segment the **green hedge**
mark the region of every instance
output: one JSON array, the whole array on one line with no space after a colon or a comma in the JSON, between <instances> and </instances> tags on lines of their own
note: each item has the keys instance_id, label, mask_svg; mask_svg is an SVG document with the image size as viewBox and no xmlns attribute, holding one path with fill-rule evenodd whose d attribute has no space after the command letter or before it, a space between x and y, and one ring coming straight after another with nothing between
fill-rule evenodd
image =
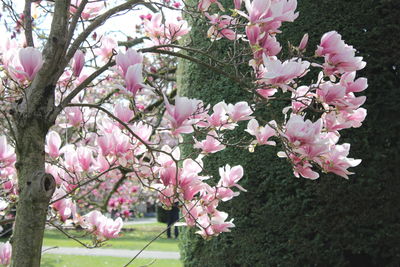
<instances>
[{"instance_id":1,"label":"green hedge","mask_svg":"<svg viewBox=\"0 0 400 267\"><path fill-rule=\"evenodd\" d=\"M207 169L213 170L213 174L218 177L218 167L228 164L244 166L245 176L241 184L249 191L220 207L235 218L236 229L209 241L204 241L189 230L182 239L182 253L185 266L400 266L400 214L399 135L400 129L397 109L400 96L399 68L400 52L400 1L349 0L299 0L300 17L293 23L285 24L284 34L277 37L284 46L288 40L297 45L305 31L310 34L310 54L325 31L336 30L342 34L345 41L355 47L368 63L366 69L360 74L369 78L369 87L365 93L369 99L365 105L369 113L362 128L343 131L342 142L352 143L351 156L363 159L362 165L353 169L356 173L347 180L331 175L324 175L316 181L294 178L287 162L276 157L277 147L258 147L254 153L233 149L218 153L205 162ZM227 102L233 102L250 97L230 80L210 70L192 63L181 62L179 66L180 77L179 84L180 94L202 99L207 102L215 103L223 99ZM205 47L211 44L203 39L207 26L193 20L191 37L194 44ZM280 107L272 107L260 112L267 120L280 112ZM225 42L217 42L213 47L213 53L225 53L230 45ZM183 149L188 153L192 149L187 147Z\"/></svg>"}]
</instances>

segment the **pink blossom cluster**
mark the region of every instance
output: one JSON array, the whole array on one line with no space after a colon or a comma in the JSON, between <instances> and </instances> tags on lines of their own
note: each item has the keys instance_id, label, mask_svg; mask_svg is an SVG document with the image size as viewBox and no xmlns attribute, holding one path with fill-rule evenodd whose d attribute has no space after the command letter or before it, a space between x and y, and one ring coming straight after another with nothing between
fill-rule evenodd
<instances>
[{"instance_id":1,"label":"pink blossom cluster","mask_svg":"<svg viewBox=\"0 0 400 267\"><path fill-rule=\"evenodd\" d=\"M98 241L105 241L105 240L118 237L118 235L121 230L123 225L123 221L120 217L115 220L106 217L98 211L92 211L87 214L81 218L81 226L88 231L92 233L97 237Z\"/></svg>"},{"instance_id":2,"label":"pink blossom cluster","mask_svg":"<svg viewBox=\"0 0 400 267\"><path fill-rule=\"evenodd\" d=\"M154 170L158 175L161 183L157 187L159 190L159 197L164 206L171 207L177 202L182 203L181 207L187 226L196 226L200 229L198 233L205 238L218 235L222 232L230 232L229 228L234 227L233 221L226 221L228 214L217 210L219 201L227 201L240 194L231 190L235 187L243 191L247 191L238 184L243 175L243 168L239 166L230 167L228 164L224 168L220 168L220 180L216 186L210 186L205 181L211 177L201 175L203 168L203 163L200 157L196 159L187 159L183 160L182 168L177 167L177 163L180 159L180 153L179 148L172 149L168 147L164 147L157 160L158 167Z\"/></svg>"},{"instance_id":3,"label":"pink blossom cluster","mask_svg":"<svg viewBox=\"0 0 400 267\"><path fill-rule=\"evenodd\" d=\"M206 12L203 14L209 19L209 23L212 25L208 30L207 34L210 39L214 41L214 40L218 40L222 38L227 38L225 39L233 40L238 39L241 35L237 34L232 28L237 24L237 19L232 18L231 16L225 15L221 15L215 14L211 15Z\"/></svg>"},{"instance_id":4,"label":"pink blossom cluster","mask_svg":"<svg viewBox=\"0 0 400 267\"><path fill-rule=\"evenodd\" d=\"M321 42L316 51L316 56L323 56L326 62L323 64L323 68L326 75L338 74L342 74L346 72L351 72L359 70L364 68L366 64L362 59L362 57L356 57L355 55L356 51L353 47L348 45L341 39L341 35L334 31L325 33L322 37Z\"/></svg>"},{"instance_id":5,"label":"pink blossom cluster","mask_svg":"<svg viewBox=\"0 0 400 267\"><path fill-rule=\"evenodd\" d=\"M313 123L309 120L305 120L301 115L292 114L285 126L284 132L281 134L288 140L286 153L280 153L281 156L288 157L294 165L294 173L298 178L300 174L303 178L315 179L320 176L317 172L312 170L313 164L317 164L324 172L331 172L348 179L348 175L353 174L346 169L357 166L362 161L347 157L349 153L350 144L346 144L338 145L337 142L339 138L336 133L323 131L323 123L322 118Z\"/></svg>"},{"instance_id":6,"label":"pink blossom cluster","mask_svg":"<svg viewBox=\"0 0 400 267\"><path fill-rule=\"evenodd\" d=\"M178 96L175 99L175 105L170 104L165 96L165 102L167 110L165 117L170 127L169 132L180 140L180 135L200 131L205 134L205 139L201 140L194 139L194 147L201 150L200 156L196 159L189 158L181 160L179 148L163 147L156 161L156 166L153 171L161 181L157 186L159 193L159 200L167 207L172 207L176 202L181 203L181 209L187 225L196 226L200 229L198 233L206 239L224 232L231 231L228 229L235 226L231 221L226 221L228 214L217 210L219 201L227 201L240 194L231 190L235 187L242 191L247 191L237 183L243 176L243 168L239 166L231 167L227 165L220 169L220 179L216 186L211 186L205 182L210 177L201 175L203 168L202 157L212 153L216 153L226 148L222 131L235 129L240 121L251 120L253 111L247 102L242 101L234 104L227 104L223 101L216 104L211 108L203 105L202 101ZM182 160L182 168L176 166Z\"/></svg>"},{"instance_id":7,"label":"pink blossom cluster","mask_svg":"<svg viewBox=\"0 0 400 267\"><path fill-rule=\"evenodd\" d=\"M280 33L279 29L283 22L293 22L298 16L298 11L296 14L295 12L297 5L297 0L279 0L275 1L267 0L245 0L245 7L247 12L239 10L237 12L249 21L249 22L245 29L247 38L251 46L256 60L261 60L263 55L270 56L275 56L280 52L281 48L275 37L277 33Z\"/></svg>"},{"instance_id":8,"label":"pink blossom cluster","mask_svg":"<svg viewBox=\"0 0 400 267\"><path fill-rule=\"evenodd\" d=\"M293 47L298 56L282 62L277 56L281 49L276 37L283 22L293 22L299 14L295 12L297 5L297 0L278 0L274 1L256 0L245 0L245 11L240 10L243 2L239 0L234 2L237 13L246 19L248 23L245 28L247 39L253 52L253 58L250 63L254 70L257 79L255 92L257 96L271 101L280 88L283 93L291 91L291 106L283 109L288 119L280 126L273 120L261 127L255 118L249 122L246 131L256 138L250 143L249 150L254 151L255 146L264 145L276 145L276 140L281 140L284 150L279 156L288 158L292 163L295 175L316 180L320 175L313 168L319 168L324 172L332 172L347 179L351 173L347 168L357 166L361 161L346 157L349 155L350 144L338 144L340 130L353 127L359 127L366 116L366 110L360 106L366 101L365 96L355 95L367 88L367 80L363 78L356 78L356 71L364 68L365 64L360 57L355 56L356 50L351 46L346 44L335 30L323 35L315 53L316 57L323 57L325 62L321 65L317 62L311 63L302 59L302 54L306 48L309 34L305 34L298 47ZM223 145L217 142L217 132L210 132L205 141L199 142L195 140L195 147L204 149L208 152L223 150ZM217 4L222 12L224 9L218 1L200 0L198 8L212 24L216 24L220 17L226 19L225 15L215 15L211 16L206 12L211 4ZM307 74L311 66L323 68L324 73L321 73L315 84L298 86L299 79ZM314 122L304 119L308 111L316 108L320 116L316 118ZM237 29L229 28L229 36L237 36ZM204 147L207 140L210 147ZM219 29L220 33L225 26ZM221 36L233 40L227 36ZM334 81L339 78L339 82Z\"/></svg>"},{"instance_id":9,"label":"pink blossom cluster","mask_svg":"<svg viewBox=\"0 0 400 267\"><path fill-rule=\"evenodd\" d=\"M96 236L97 241L101 242L109 239L116 238L121 230L123 225L122 219L120 217L115 220L108 218L98 211L92 211L85 215L81 217L77 212L77 206L75 202L70 198L66 197L68 195L66 190L62 187L58 187L55 192L52 198L54 203L52 205L53 209L59 217L62 222L66 222L68 219L72 219L75 224L79 225L85 229L90 233Z\"/></svg>"},{"instance_id":10,"label":"pink blossom cluster","mask_svg":"<svg viewBox=\"0 0 400 267\"><path fill-rule=\"evenodd\" d=\"M133 49L130 48L124 53L120 51L115 58L116 64L118 67L122 77L125 79L126 88L124 89L134 95L141 89L148 86L146 86L143 81L142 68L143 57L141 53Z\"/></svg>"},{"instance_id":11,"label":"pink blossom cluster","mask_svg":"<svg viewBox=\"0 0 400 267\"><path fill-rule=\"evenodd\" d=\"M162 13L157 13L153 15L152 14L151 19L144 18L144 29L146 34L150 39L154 45L165 45L170 44L176 41L181 37L186 34L190 31L190 27L188 25L187 21L183 20L179 18L167 18L165 22L162 22L163 18Z\"/></svg>"}]
</instances>

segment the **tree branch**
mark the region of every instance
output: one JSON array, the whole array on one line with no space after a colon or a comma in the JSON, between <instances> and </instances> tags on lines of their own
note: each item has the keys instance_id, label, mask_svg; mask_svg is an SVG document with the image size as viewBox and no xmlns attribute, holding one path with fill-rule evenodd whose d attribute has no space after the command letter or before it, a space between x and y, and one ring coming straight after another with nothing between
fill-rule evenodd
<instances>
[{"instance_id":1,"label":"tree branch","mask_svg":"<svg viewBox=\"0 0 400 267\"><path fill-rule=\"evenodd\" d=\"M73 17L69 27L67 38L67 43L69 44L71 41L74 34L75 29L81 15L88 1L89 0L82 0Z\"/></svg>"},{"instance_id":2,"label":"tree branch","mask_svg":"<svg viewBox=\"0 0 400 267\"><path fill-rule=\"evenodd\" d=\"M105 71L111 67L115 65L115 61L114 61L110 59L107 63L100 68L94 72L88 77L80 84L69 94L66 97L59 105L55 108L50 117L51 120L55 120L56 118L62 110L64 108L68 105L75 96L79 94L79 92L83 90L96 78Z\"/></svg>"},{"instance_id":3,"label":"tree branch","mask_svg":"<svg viewBox=\"0 0 400 267\"><path fill-rule=\"evenodd\" d=\"M115 7L110 9L103 14L94 19L94 21L81 33L79 35L71 45L69 49L66 58L67 62L68 61L73 57L76 51L79 47L95 29L102 25L104 22L112 16L122 11L130 9L136 5L142 3L141 0L129 0L124 3Z\"/></svg>"},{"instance_id":4,"label":"tree branch","mask_svg":"<svg viewBox=\"0 0 400 267\"><path fill-rule=\"evenodd\" d=\"M248 84L244 82L238 77L232 75L224 71L220 68L218 68L207 63L197 58L184 54L172 51L159 49L156 47L149 47L151 48L146 48L140 49L137 51L144 53L149 53L147 52L153 53L164 54L174 56L181 58L186 59L195 63L201 65L225 76L237 83L245 87L246 89L248 86Z\"/></svg>"},{"instance_id":5,"label":"tree branch","mask_svg":"<svg viewBox=\"0 0 400 267\"><path fill-rule=\"evenodd\" d=\"M65 33L67 31L68 23L68 13L70 2L69 0L56 0L55 3L54 13L49 36L43 51L44 62L42 67L37 74L31 84L26 90L26 97L23 102L19 105L19 113L30 116L34 116L37 112L39 108L49 114L54 107L54 91L55 85L65 66L64 59L66 42ZM50 120L48 124L52 123Z\"/></svg>"},{"instance_id":6,"label":"tree branch","mask_svg":"<svg viewBox=\"0 0 400 267\"><path fill-rule=\"evenodd\" d=\"M110 200L112 196L117 190L120 186L128 177L127 178L126 173L122 173L123 176L115 183L113 187L107 196L101 208L103 212L105 212L107 211L107 207ZM120 169L121 172L124 170Z\"/></svg>"},{"instance_id":7,"label":"tree branch","mask_svg":"<svg viewBox=\"0 0 400 267\"><path fill-rule=\"evenodd\" d=\"M24 13L24 28L25 38L28 46L34 47L33 37L32 30L32 26L31 7L31 0L25 0L25 5L23 15Z\"/></svg>"},{"instance_id":8,"label":"tree branch","mask_svg":"<svg viewBox=\"0 0 400 267\"><path fill-rule=\"evenodd\" d=\"M139 37L141 38L136 38L131 40L123 41L119 41L118 44L120 46L124 46L128 48L134 46L143 42L145 40L150 38L147 37Z\"/></svg>"}]
</instances>

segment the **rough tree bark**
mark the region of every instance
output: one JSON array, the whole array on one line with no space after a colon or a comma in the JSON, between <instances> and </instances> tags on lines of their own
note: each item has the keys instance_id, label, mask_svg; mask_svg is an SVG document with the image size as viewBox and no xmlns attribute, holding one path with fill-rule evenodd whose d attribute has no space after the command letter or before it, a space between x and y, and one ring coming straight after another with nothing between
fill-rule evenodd
<instances>
[{"instance_id":1,"label":"rough tree bark","mask_svg":"<svg viewBox=\"0 0 400 267\"><path fill-rule=\"evenodd\" d=\"M55 8L49 38L43 52L44 64L29 87L25 89L24 98L17 102L15 108L11 111L13 115L17 157L16 167L18 174L18 184L19 196L14 231L11 241L13 247L12 266L25 267L33 267L40 266L41 250L48 205L55 188L54 178L49 174L45 174L45 138L49 128L54 124L55 119L49 120L54 109L54 92L56 83L64 68L65 64L66 39L64 34L67 30L68 22L68 12L70 1L55 1ZM24 9L28 15L24 25L30 25L30 9ZM31 1L27 0L26 8L29 7ZM31 32L27 31L25 35L30 36Z\"/></svg>"}]
</instances>

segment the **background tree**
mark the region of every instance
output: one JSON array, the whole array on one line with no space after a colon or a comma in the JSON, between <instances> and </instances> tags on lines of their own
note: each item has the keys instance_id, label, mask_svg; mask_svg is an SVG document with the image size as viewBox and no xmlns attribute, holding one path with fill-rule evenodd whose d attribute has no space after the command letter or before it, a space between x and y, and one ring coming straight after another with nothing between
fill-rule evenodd
<instances>
[{"instance_id":1,"label":"background tree","mask_svg":"<svg viewBox=\"0 0 400 267\"><path fill-rule=\"evenodd\" d=\"M400 263L399 252L400 229L399 218L399 170L398 141L399 121L395 115L398 105L400 80L399 79L400 57L398 11L400 6L398 1L341 1L323 1L301 0L297 6L301 16L293 23L287 24L278 39L282 44L299 42L304 32L308 32L310 37L307 55L312 55L322 32L336 30L355 47L368 63L361 75L369 78L369 88L366 92L368 115L362 131L346 130L342 136L353 144L354 154L363 155L363 162L354 170L357 174L344 181L327 174L315 181L294 178L285 167L286 163L275 158L276 150L270 147L259 147L253 155L234 149L229 149L207 161L208 167L227 162L242 162L247 172L242 184L251 194L245 192L225 207L235 218L236 230L207 242L194 236L190 230L183 240L182 250L185 266L383 266L396 266ZM233 101L245 94L239 86L234 86L225 78L212 71L189 64L180 65L182 74L181 89L187 96L216 101L217 96ZM191 20L191 35L202 48L210 44L199 39L207 25ZM226 54L227 48L222 45L217 47L220 54ZM269 108L263 116L274 116ZM231 1L221 1L224 5L229 5ZM275 112L280 113L281 107L276 107Z\"/></svg>"},{"instance_id":2,"label":"background tree","mask_svg":"<svg viewBox=\"0 0 400 267\"><path fill-rule=\"evenodd\" d=\"M302 58L307 41L305 35L299 46L291 46L285 62L276 58L281 47L275 38L282 23L294 21L297 17L295 0L266 1L256 0L247 3L244 11L236 10L232 16L206 13L210 7L224 11L222 3L203 0L192 6L186 6L185 12L194 21L207 20L210 25L206 35L213 41L207 49L197 49L195 39L186 38L179 46L177 41L191 30L180 16L169 16L165 10L180 8L181 2L147 3L136 0L122 1L25 1L23 14L19 14L12 1L2 0L3 5L8 11L5 27L9 29L8 20L15 22L15 30L24 34L21 43L8 39L1 48L1 60L3 65L1 94L2 134L0 138L0 176L3 180L1 210L17 207L14 232L11 241L13 248L11 266L39 266L43 232L46 223L59 228L66 222L81 226L93 237L93 246L99 246L109 239L117 237L122 227L122 218L110 219L95 209L82 216L85 210L96 206L104 211L115 206L114 194L133 194L141 187L157 190L159 200L167 209L178 203L186 225L199 228L196 233L208 240L235 226L219 205L247 190L238 184L244 173L241 165L210 166L219 170L219 180L203 164L209 156L232 146L238 149L271 151L262 146L280 144L278 156L287 158L295 176L313 179L320 177L316 170L334 173L345 178L352 173L347 169L358 165L361 161L347 157L351 145L338 143L341 129L360 127L367 112L361 107L366 97L356 95L367 87L365 78L354 80L355 72L365 67L362 57L355 56L355 49L345 43L337 32L324 33L315 57ZM186 59L223 75L246 91L222 98L218 103L211 97L205 102L176 95L175 82L176 57ZM97 29L113 17L129 13L145 7L157 13L139 16L143 20L136 30L147 36L118 43L127 47L145 42L147 47L120 49L115 39L97 33ZM310 67L321 70L316 81L300 79L308 73ZM9 243L0 246L2 261L8 263L11 249ZM178 145L192 145L197 150L182 157ZM297 192L294 180L287 179L284 185ZM281 108L289 104L282 112L263 112L270 107ZM244 130L243 120L248 122L245 136L239 137L235 132ZM118 202L134 202L133 198L117 198ZM242 161L260 161L255 155ZM225 50L226 56L220 56L218 46ZM255 189L255 199L264 195ZM248 179L249 186L259 181ZM277 166L271 173L278 173L281 169ZM235 1L235 7L240 8L241 1ZM43 12L39 17L33 7ZM250 176L260 176L257 171ZM224 39L232 41L228 46Z\"/></svg>"}]
</instances>

